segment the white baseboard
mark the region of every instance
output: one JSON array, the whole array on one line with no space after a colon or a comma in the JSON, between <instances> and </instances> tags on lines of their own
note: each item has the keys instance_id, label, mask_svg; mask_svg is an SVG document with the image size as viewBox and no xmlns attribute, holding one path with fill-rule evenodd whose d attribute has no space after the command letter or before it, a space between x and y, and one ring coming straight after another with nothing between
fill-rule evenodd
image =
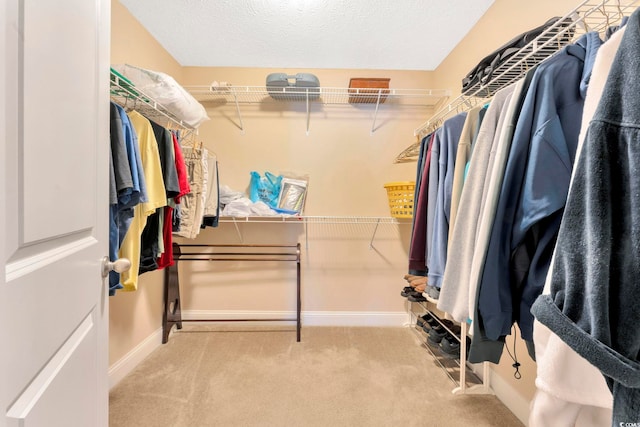
<instances>
[{"instance_id":1,"label":"white baseboard","mask_svg":"<svg viewBox=\"0 0 640 427\"><path fill-rule=\"evenodd\" d=\"M155 350L162 345L162 328L159 328L146 338L119 360L109 368L109 385L110 389L116 385L128 374L134 370L137 365L141 362Z\"/></svg>"},{"instance_id":2,"label":"white baseboard","mask_svg":"<svg viewBox=\"0 0 640 427\"><path fill-rule=\"evenodd\" d=\"M351 312L319 311L303 311L301 314L302 326L357 326L380 327L403 327L409 320L409 314L405 312ZM296 313L292 311L246 311L224 310L187 310L182 312L183 319L188 320L217 319L228 320L252 318L257 319L275 319L280 318L295 319ZM254 323L250 322L242 322L243 325L270 325L271 322L260 321ZM286 322L273 322L273 324L286 324ZM292 320L291 325L296 323Z\"/></svg>"},{"instance_id":3,"label":"white baseboard","mask_svg":"<svg viewBox=\"0 0 640 427\"><path fill-rule=\"evenodd\" d=\"M530 410L530 401L524 397L511 385L501 377L492 369L490 369L491 382L490 383L495 394L520 421L527 427Z\"/></svg>"},{"instance_id":4,"label":"white baseboard","mask_svg":"<svg viewBox=\"0 0 640 427\"><path fill-rule=\"evenodd\" d=\"M302 313L303 325L308 326L343 326L376 327L403 327L410 321L408 313L404 312L340 312L318 311L308 311Z\"/></svg>"}]
</instances>

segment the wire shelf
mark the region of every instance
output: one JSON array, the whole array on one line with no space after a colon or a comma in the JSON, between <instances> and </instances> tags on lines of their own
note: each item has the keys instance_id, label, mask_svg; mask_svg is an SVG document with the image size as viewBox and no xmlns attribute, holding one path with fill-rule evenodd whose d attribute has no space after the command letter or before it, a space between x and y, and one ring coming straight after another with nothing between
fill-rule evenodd
<instances>
[{"instance_id":1,"label":"wire shelf","mask_svg":"<svg viewBox=\"0 0 640 427\"><path fill-rule=\"evenodd\" d=\"M586 0L543 32L493 71L490 80L478 82L475 86L465 89L465 93L457 97L444 107L439 110L426 122L414 130L414 136L421 138L437 129L442 124L444 120L455 114L467 111L491 98L497 91L521 79L531 69L566 46L574 41L585 33L595 31L603 33L612 26L619 24L624 17L630 15L640 4L640 0ZM414 143L397 156L394 163L400 163L416 161L419 155L420 143Z\"/></svg>"},{"instance_id":2,"label":"wire shelf","mask_svg":"<svg viewBox=\"0 0 640 427\"><path fill-rule=\"evenodd\" d=\"M128 81L123 79L112 70L110 74L110 97L112 101L126 109L134 109L148 119L162 126L172 129L180 129L186 131L187 134L193 134L197 133L195 128L188 125L174 115L163 105L159 103Z\"/></svg>"},{"instance_id":3,"label":"wire shelf","mask_svg":"<svg viewBox=\"0 0 640 427\"><path fill-rule=\"evenodd\" d=\"M238 223L248 222L289 223L320 224L399 224L404 222L392 217L379 217L357 216L294 216L280 215L278 216L265 216L231 217L221 217L219 222Z\"/></svg>"},{"instance_id":4,"label":"wire shelf","mask_svg":"<svg viewBox=\"0 0 640 427\"><path fill-rule=\"evenodd\" d=\"M199 102L228 103L255 104L267 102L308 102L326 105L357 104L397 104L428 107L437 105L442 102L443 98L447 99L451 94L449 90L416 89L366 89L323 87L299 88L269 88L262 86L189 86L185 87Z\"/></svg>"}]
</instances>

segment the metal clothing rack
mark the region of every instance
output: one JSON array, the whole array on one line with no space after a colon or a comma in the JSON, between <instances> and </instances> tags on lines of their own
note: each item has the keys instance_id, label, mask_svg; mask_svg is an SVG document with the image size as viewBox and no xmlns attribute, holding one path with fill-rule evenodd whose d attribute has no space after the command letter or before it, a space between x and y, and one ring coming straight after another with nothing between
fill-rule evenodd
<instances>
[{"instance_id":1,"label":"metal clothing rack","mask_svg":"<svg viewBox=\"0 0 640 427\"><path fill-rule=\"evenodd\" d=\"M167 343L170 331L175 324L177 329L182 329L182 322L218 322L241 321L296 321L296 341L300 343L301 337L301 247L299 243L295 245L237 244L222 245L210 244L183 244L173 243L174 265L165 268L164 277L164 305L162 326L163 330L162 344ZM265 319L183 319L181 310L180 285L178 270L178 264L185 261L203 261L207 262L226 261L239 261L262 262L268 261L285 262L295 262L297 275L296 284L296 318ZM203 248L200 250L191 250L191 248ZM182 248L189 248L186 253Z\"/></svg>"},{"instance_id":2,"label":"metal clothing rack","mask_svg":"<svg viewBox=\"0 0 640 427\"><path fill-rule=\"evenodd\" d=\"M479 82L460 95L443 108L439 110L426 122L414 130L414 136L420 139L432 132L442 125L443 121L451 116L471 109L487 101L494 96L497 91L523 78L528 71L569 44L573 42L583 34L594 31L603 33L611 26L618 25L625 16L629 16L640 4L640 0L586 0L557 21L493 71L491 79L485 82ZM416 162L419 156L420 142L418 141L401 152L393 163Z\"/></svg>"}]
</instances>

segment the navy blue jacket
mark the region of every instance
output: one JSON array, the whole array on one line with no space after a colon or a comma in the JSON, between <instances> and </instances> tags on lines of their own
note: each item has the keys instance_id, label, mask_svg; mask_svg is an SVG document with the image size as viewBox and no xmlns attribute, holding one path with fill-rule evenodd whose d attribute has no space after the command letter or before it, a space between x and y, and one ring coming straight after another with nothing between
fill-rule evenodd
<instances>
[{"instance_id":1,"label":"navy blue jacket","mask_svg":"<svg viewBox=\"0 0 640 427\"><path fill-rule=\"evenodd\" d=\"M532 341L533 318L529 311L530 306L542 291L569 186L578 139L586 90L597 51L602 42L596 32L585 34L576 44L568 46L538 66L534 74L518 119L505 172L479 291L478 310L487 337L493 341L509 334L514 321L518 321L524 340Z\"/></svg>"}]
</instances>

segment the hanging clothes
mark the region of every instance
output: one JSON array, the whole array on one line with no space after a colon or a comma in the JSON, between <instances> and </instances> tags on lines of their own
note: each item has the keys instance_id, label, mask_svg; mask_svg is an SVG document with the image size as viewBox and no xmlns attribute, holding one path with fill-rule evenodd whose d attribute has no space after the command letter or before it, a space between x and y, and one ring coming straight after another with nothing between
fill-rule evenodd
<instances>
[{"instance_id":1,"label":"hanging clothes","mask_svg":"<svg viewBox=\"0 0 640 427\"><path fill-rule=\"evenodd\" d=\"M468 111L466 117L459 141L457 145L457 152L454 163L454 168L451 195L451 203L449 218L449 230L448 239L450 240L454 228L464 181L467 162L471 157L471 148L474 137L477 133L480 125L480 112L483 106L477 106Z\"/></svg>"},{"instance_id":2,"label":"hanging clothes","mask_svg":"<svg viewBox=\"0 0 640 427\"><path fill-rule=\"evenodd\" d=\"M120 247L134 217L134 206L139 203L147 201L146 187L138 145L137 138L129 119L123 108L111 102L110 111L110 126L111 150L110 165L113 176L110 193L110 231L109 252L111 261L117 260ZM120 274L112 270L109 274L109 295L113 296L118 289L122 289L120 282Z\"/></svg>"},{"instance_id":3,"label":"hanging clothes","mask_svg":"<svg viewBox=\"0 0 640 427\"><path fill-rule=\"evenodd\" d=\"M431 167L434 167L434 158L438 157L437 170L438 177L437 182L432 241L428 261L428 287L437 289L441 287L447 256L447 244L449 228L451 199L456 154L458 145L467 113L463 112L447 120L436 134L436 138L432 152ZM437 293L431 296L437 297Z\"/></svg>"},{"instance_id":4,"label":"hanging clothes","mask_svg":"<svg viewBox=\"0 0 640 427\"><path fill-rule=\"evenodd\" d=\"M435 135L432 133L423 139L421 143L421 167L418 167L419 177L416 183L417 189L415 196L413 225L410 245L408 273L417 276L427 276L427 270L427 202L428 196L430 163L432 152L432 144Z\"/></svg>"},{"instance_id":5,"label":"hanging clothes","mask_svg":"<svg viewBox=\"0 0 640 427\"><path fill-rule=\"evenodd\" d=\"M173 250L172 251L173 237L173 214L175 207L179 208L181 198L190 192L190 188L188 179L188 175L177 133L172 132L173 151L177 176L179 185L179 193L169 202L170 206L166 206L164 209L162 228L163 241L165 250L162 252L157 260L158 269L162 269L174 265Z\"/></svg>"},{"instance_id":6,"label":"hanging clothes","mask_svg":"<svg viewBox=\"0 0 640 427\"><path fill-rule=\"evenodd\" d=\"M456 223L453 227L449 244L449 256L437 305L438 309L451 314L454 320L461 322L467 322L471 315L468 309L470 294L470 273L472 260L476 247L475 243L481 208L483 201L484 186L488 184L487 174L490 156L500 136L500 130L505 119L508 105L515 86L510 86L499 91L494 97L480 127L471 159L468 177L461 190L459 207L461 207ZM462 165L466 166L466 158L459 158Z\"/></svg>"},{"instance_id":7,"label":"hanging clothes","mask_svg":"<svg viewBox=\"0 0 640 427\"><path fill-rule=\"evenodd\" d=\"M537 390L532 402L529 423L530 427L542 427L550 425L553 416L554 423L560 426L595 427L609 424L612 414L613 398L600 371L586 360L580 356L547 327L536 320L534 324L534 339L537 368L536 384ZM585 102L582 124L576 156L576 164L579 159L588 128L602 94L610 70L625 30L624 27L617 32L599 49L594 65ZM543 295L549 295L551 274L554 268L552 263L546 280ZM574 180L576 169L571 180Z\"/></svg>"},{"instance_id":8,"label":"hanging clothes","mask_svg":"<svg viewBox=\"0 0 640 427\"><path fill-rule=\"evenodd\" d=\"M523 339L531 344L533 337L533 318L529 310L536 296L541 293L565 202L578 139L584 99L594 59L601 42L597 33L588 33L541 64L537 68L518 119L505 172L480 284L477 305L479 318L473 319L483 323L487 339L495 341L509 334L514 320L518 323ZM472 358L474 350L473 345L469 354Z\"/></svg>"},{"instance_id":9,"label":"hanging clothes","mask_svg":"<svg viewBox=\"0 0 640 427\"><path fill-rule=\"evenodd\" d=\"M131 260L131 268L121 274L121 283L125 291L133 291L137 290L141 250L141 236L146 225L147 219L156 209L168 205L157 144L150 121L135 111L130 111L128 115L134 130L137 135L142 166L146 183L148 200L135 206L133 219L119 251L119 257Z\"/></svg>"},{"instance_id":10,"label":"hanging clothes","mask_svg":"<svg viewBox=\"0 0 640 427\"><path fill-rule=\"evenodd\" d=\"M531 309L537 318L579 354L602 372L613 395L612 425L619 426L637 422L640 414L640 312L637 306L640 296L638 281L640 274L640 221L637 216L640 211L640 96L640 59L637 54L640 49L640 8L630 18L597 108L589 127L576 167L558 239L551 274L549 295L540 295Z\"/></svg>"},{"instance_id":11,"label":"hanging clothes","mask_svg":"<svg viewBox=\"0 0 640 427\"><path fill-rule=\"evenodd\" d=\"M219 208L219 187L218 166L217 157L213 154L209 153L206 158L207 160L207 188L203 222L202 223L202 227L206 226L217 227L218 225L220 213Z\"/></svg>"},{"instance_id":12,"label":"hanging clothes","mask_svg":"<svg viewBox=\"0 0 640 427\"><path fill-rule=\"evenodd\" d=\"M185 163L189 178L189 185L192 191L181 198L180 209L179 230L174 232L177 236L194 239L199 233L204 211L204 205L205 201L207 164L204 149L196 148L185 148L183 151Z\"/></svg>"},{"instance_id":13,"label":"hanging clothes","mask_svg":"<svg viewBox=\"0 0 640 427\"><path fill-rule=\"evenodd\" d=\"M161 207L148 217L146 225L141 237L141 256L139 269L141 274L145 272L153 271L159 268L157 260L164 251L164 239L163 235L165 207ZM171 132L165 128L152 121L150 121L158 148L158 153L162 170L162 174L166 197L169 200L180 194L180 186L177 173L174 150L173 137Z\"/></svg>"}]
</instances>

